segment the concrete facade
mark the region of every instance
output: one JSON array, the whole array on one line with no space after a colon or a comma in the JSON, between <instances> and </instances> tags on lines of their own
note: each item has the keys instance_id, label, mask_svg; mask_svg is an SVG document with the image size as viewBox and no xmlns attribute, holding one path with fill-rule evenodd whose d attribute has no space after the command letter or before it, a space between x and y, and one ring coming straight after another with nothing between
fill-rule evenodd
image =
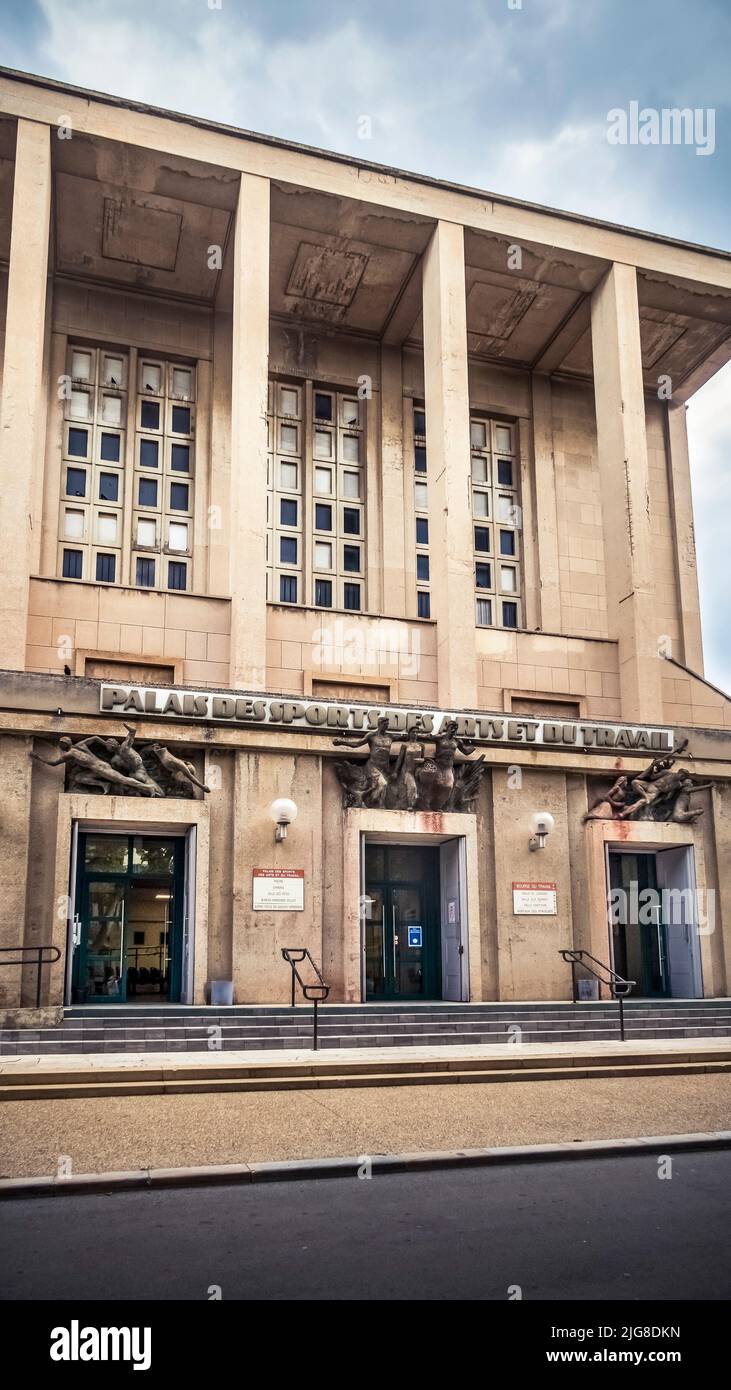
<instances>
[{"instance_id":1,"label":"concrete facade","mask_svg":"<svg viewBox=\"0 0 731 1390\"><path fill-rule=\"evenodd\" d=\"M689 849L696 888L715 894L714 928L700 937L700 993L731 994L731 909L724 874L731 853L731 700L704 680L685 416L687 398L731 357L731 256L469 190L0 70L0 550L2 570L0 946L57 944L64 962L44 971L43 1004L67 1002L76 887L71 867L74 834L117 828L186 836L186 1003L204 1003L211 979L232 981L236 1002L284 1002L290 986L281 948L307 946L339 1001L363 998L363 845L461 843L467 999L569 998L571 977L559 950L580 947L608 962L614 949L606 915L608 823L582 823L591 799L643 753L532 744L525 733L480 749L488 764L474 814L444 813L438 828L404 812L344 810L333 764L340 752L322 729L135 716L138 742L160 738L190 759L212 788L203 802L67 794L62 772L30 760L31 750L50 757L57 736L125 735L122 715L100 710L101 683L367 705L373 722L388 707L653 728L688 740L694 773L715 785L693 801L706 812L693 826L629 824L615 840L626 853ZM304 871L302 911L253 911L252 874L260 866ZM556 883L556 915L516 915L513 881ZM0 1006L15 1009L35 994L34 971L1 967ZM275 843L269 804L286 795L299 809L286 839ZM534 811L550 810L556 825L543 852L528 851Z\"/></svg>"}]
</instances>

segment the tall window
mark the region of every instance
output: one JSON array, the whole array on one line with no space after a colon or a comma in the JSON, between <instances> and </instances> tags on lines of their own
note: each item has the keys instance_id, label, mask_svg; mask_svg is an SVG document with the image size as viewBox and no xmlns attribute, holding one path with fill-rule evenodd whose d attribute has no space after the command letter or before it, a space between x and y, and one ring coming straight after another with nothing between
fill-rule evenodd
<instances>
[{"instance_id":1,"label":"tall window","mask_svg":"<svg viewBox=\"0 0 731 1390\"><path fill-rule=\"evenodd\" d=\"M63 578L121 582L124 490L124 467L126 440L129 359L126 353L71 345L67 363L67 390L64 409L58 568Z\"/></svg>"},{"instance_id":2,"label":"tall window","mask_svg":"<svg viewBox=\"0 0 731 1390\"><path fill-rule=\"evenodd\" d=\"M473 415L470 422L474 576L477 626L521 627L520 524L515 426Z\"/></svg>"},{"instance_id":3,"label":"tall window","mask_svg":"<svg viewBox=\"0 0 731 1390\"><path fill-rule=\"evenodd\" d=\"M137 586L181 590L192 588L195 397L195 368L140 354L138 361L132 526L132 583Z\"/></svg>"},{"instance_id":4,"label":"tall window","mask_svg":"<svg viewBox=\"0 0 731 1390\"><path fill-rule=\"evenodd\" d=\"M270 601L360 611L365 609L365 438L363 402L353 393L336 391L313 382L293 383L272 379L269 390L267 594Z\"/></svg>"},{"instance_id":5,"label":"tall window","mask_svg":"<svg viewBox=\"0 0 731 1390\"><path fill-rule=\"evenodd\" d=\"M419 617L427 618L431 617L431 564L429 546L429 529L427 475L426 418L424 406L415 402L413 406L414 470L414 495L416 564L417 613Z\"/></svg>"},{"instance_id":6,"label":"tall window","mask_svg":"<svg viewBox=\"0 0 731 1390\"><path fill-rule=\"evenodd\" d=\"M139 354L136 382L129 383L130 353L71 344L67 369L71 385L65 400L58 565L62 577L111 584L182 589L192 588L195 367ZM133 480L131 494L125 483L129 467L128 434L130 389L134 392ZM125 538L125 506L132 506Z\"/></svg>"}]
</instances>

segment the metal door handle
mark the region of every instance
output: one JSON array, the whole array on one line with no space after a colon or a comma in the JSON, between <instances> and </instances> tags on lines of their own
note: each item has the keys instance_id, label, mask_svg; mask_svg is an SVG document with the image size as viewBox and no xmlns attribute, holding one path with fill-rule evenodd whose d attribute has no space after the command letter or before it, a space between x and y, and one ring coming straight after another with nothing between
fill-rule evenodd
<instances>
[{"instance_id":1,"label":"metal door handle","mask_svg":"<svg viewBox=\"0 0 731 1390\"><path fill-rule=\"evenodd\" d=\"M383 973L384 989L386 984L386 975L387 971L386 964L385 922L385 898L382 907L382 955Z\"/></svg>"},{"instance_id":2,"label":"metal door handle","mask_svg":"<svg viewBox=\"0 0 731 1390\"><path fill-rule=\"evenodd\" d=\"M393 957L393 970L394 982L396 982L397 976L396 952L398 939L396 932L396 909L395 904L392 907L392 935Z\"/></svg>"}]
</instances>

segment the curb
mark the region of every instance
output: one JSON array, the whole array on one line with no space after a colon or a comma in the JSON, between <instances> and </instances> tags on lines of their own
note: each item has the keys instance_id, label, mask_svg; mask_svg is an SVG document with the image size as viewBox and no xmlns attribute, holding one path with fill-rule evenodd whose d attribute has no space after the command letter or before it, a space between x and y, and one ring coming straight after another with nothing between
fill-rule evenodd
<instances>
[{"instance_id":1,"label":"curb","mask_svg":"<svg viewBox=\"0 0 731 1390\"><path fill-rule=\"evenodd\" d=\"M619 1139L576 1141L541 1145L495 1147L484 1149L395 1154L368 1155L232 1165L209 1165L194 1167L148 1169L55 1177L26 1177L0 1179L0 1200L5 1199L134 1190L358 1177L366 1160L370 1163L371 1176L494 1166L498 1165L573 1160L620 1156L731 1149L731 1130L690 1134Z\"/></svg>"}]
</instances>

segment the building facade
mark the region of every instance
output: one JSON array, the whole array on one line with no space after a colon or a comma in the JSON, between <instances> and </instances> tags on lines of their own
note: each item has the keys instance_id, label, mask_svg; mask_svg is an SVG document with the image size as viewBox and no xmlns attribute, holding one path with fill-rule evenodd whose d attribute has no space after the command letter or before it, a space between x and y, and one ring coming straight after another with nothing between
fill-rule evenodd
<instances>
[{"instance_id":1,"label":"building facade","mask_svg":"<svg viewBox=\"0 0 731 1390\"><path fill-rule=\"evenodd\" d=\"M213 982L230 982L236 1003L287 1001L290 979L282 948L308 948L331 987L331 1000L534 1000L572 997L565 950L582 949L634 981L635 996L722 997L731 983L731 700L704 679L685 417L688 398L731 357L731 256L5 71L0 73L0 562L2 566L0 947L56 946L59 958L42 969L42 1006L133 1001L207 1003ZM35 1002L36 968L12 968L0 953L0 1006L7 1015Z\"/></svg>"}]
</instances>

